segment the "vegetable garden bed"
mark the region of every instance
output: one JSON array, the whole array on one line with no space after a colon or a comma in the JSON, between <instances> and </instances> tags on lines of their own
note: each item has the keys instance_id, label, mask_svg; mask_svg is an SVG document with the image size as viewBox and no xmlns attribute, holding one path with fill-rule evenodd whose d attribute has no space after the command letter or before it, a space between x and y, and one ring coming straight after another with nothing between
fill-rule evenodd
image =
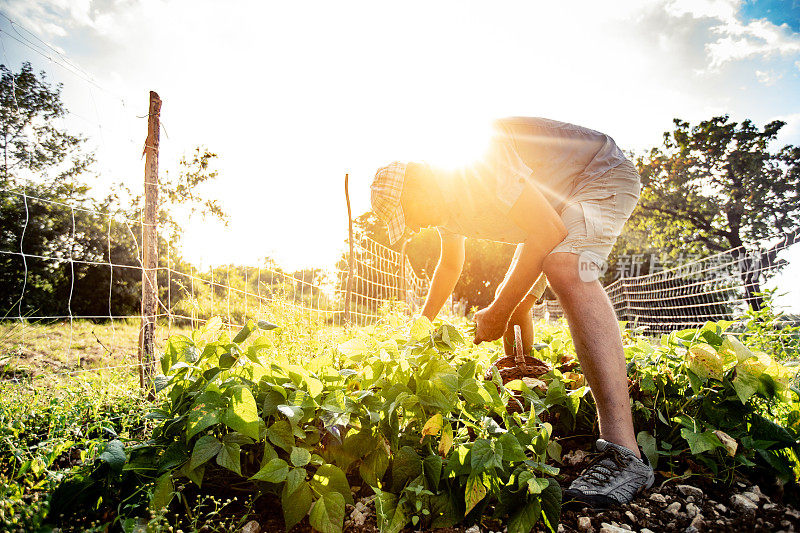
<instances>
[{"instance_id":1,"label":"vegetable garden bed","mask_svg":"<svg viewBox=\"0 0 800 533\"><path fill-rule=\"evenodd\" d=\"M800 411L793 369L743 344L720 323L673 333L655 343L629 330L624 335L637 438L658 471L656 488L622 509L599 513L562 506L561 490L584 464L597 430L592 398L583 381L565 324L538 324L535 355L552 368L539 379L514 380L504 385L492 363L503 353L499 345L473 346L463 328L447 324L435 327L422 318L410 325L394 314L375 327L349 329L337 342L307 344L274 324L249 322L233 339L214 320L200 330L171 338L161 361L158 404L145 415L130 415L122 425L102 422L104 410L96 411L101 435L66 440L38 463L8 444L0 452L5 465L0 476L19 492L3 494L3 518L9 528L47 524L66 530L183 531L232 531L255 520L261 530L289 529L333 532L374 528L390 532L444 528L457 531L599 530L603 527L648 527L653 531L679 530L792 529L800 515L783 504L797 501ZM5 405L6 436L35 447L30 421L15 421ZM44 502L35 516L24 516L20 506L35 497ZM751 507L732 497L764 492ZM506 409L513 396L525 405L519 413ZM683 485L701 489L703 496L681 492Z\"/></svg>"}]
</instances>

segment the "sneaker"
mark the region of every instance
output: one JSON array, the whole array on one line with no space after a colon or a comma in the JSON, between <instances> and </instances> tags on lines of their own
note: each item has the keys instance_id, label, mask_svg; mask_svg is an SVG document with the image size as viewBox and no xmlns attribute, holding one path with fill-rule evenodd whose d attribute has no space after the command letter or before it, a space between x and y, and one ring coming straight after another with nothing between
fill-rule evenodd
<instances>
[{"instance_id":1,"label":"sneaker","mask_svg":"<svg viewBox=\"0 0 800 533\"><path fill-rule=\"evenodd\" d=\"M637 458L634 452L624 447L599 438L596 443L597 450L601 452L569 487L564 494L564 500L574 500L596 508L605 508L625 504L633 500L638 492L652 486L654 482L654 472L646 456L642 452L642 459Z\"/></svg>"}]
</instances>

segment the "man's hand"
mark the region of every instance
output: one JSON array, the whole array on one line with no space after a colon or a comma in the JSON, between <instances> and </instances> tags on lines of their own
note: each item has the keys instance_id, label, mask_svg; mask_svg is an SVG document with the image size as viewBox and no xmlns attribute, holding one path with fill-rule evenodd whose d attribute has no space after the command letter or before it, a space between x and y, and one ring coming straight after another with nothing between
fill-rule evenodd
<instances>
[{"instance_id":1,"label":"man's hand","mask_svg":"<svg viewBox=\"0 0 800 533\"><path fill-rule=\"evenodd\" d=\"M474 314L474 320L476 324L474 343L479 344L485 341L492 341L501 338L504 334L506 330L510 315L494 306L490 306Z\"/></svg>"}]
</instances>

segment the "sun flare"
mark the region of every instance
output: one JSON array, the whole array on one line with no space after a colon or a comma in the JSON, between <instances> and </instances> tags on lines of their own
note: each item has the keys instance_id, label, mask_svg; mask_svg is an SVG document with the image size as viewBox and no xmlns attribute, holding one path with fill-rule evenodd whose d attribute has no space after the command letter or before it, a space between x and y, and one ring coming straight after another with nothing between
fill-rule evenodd
<instances>
[{"instance_id":1,"label":"sun flare","mask_svg":"<svg viewBox=\"0 0 800 533\"><path fill-rule=\"evenodd\" d=\"M480 159L485 153L488 147L492 132L490 123L486 121L461 121L457 123L450 122L446 128L433 128L431 138L424 154L424 159L432 165L446 169L453 169L468 165Z\"/></svg>"}]
</instances>

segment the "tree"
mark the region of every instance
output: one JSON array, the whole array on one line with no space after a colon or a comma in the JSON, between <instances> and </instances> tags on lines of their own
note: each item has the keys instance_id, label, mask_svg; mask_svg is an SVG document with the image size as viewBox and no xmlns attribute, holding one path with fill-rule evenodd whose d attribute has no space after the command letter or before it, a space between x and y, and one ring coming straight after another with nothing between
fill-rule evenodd
<instances>
[{"instance_id":1,"label":"tree","mask_svg":"<svg viewBox=\"0 0 800 533\"><path fill-rule=\"evenodd\" d=\"M60 97L62 85L50 86L44 72L34 73L29 63L24 63L18 73L0 64L0 146L2 153L0 172L0 251L0 316L89 316L98 318L138 313L141 293L141 266L137 255L138 219L143 202L141 197L129 195L122 199L116 192L98 200L83 177L90 171L95 156L84 148L85 139L57 127L58 121L67 111ZM182 158L176 176L162 172L159 207L162 229L158 247L162 265L179 265L189 268L179 255L180 222L174 215L174 206L187 206L190 213L197 211L225 220L227 216L217 202L199 193L196 187L217 177L218 172L211 167L216 154L198 146L189 158ZM165 297L168 291L178 294L176 280L168 289L166 276L159 276L159 289ZM133 222L126 224L103 214L114 212Z\"/></svg>"},{"instance_id":2,"label":"tree","mask_svg":"<svg viewBox=\"0 0 800 533\"><path fill-rule=\"evenodd\" d=\"M55 175L48 176L52 184L62 184L70 181L87 170L94 160L94 155L81 149L85 139L56 128L56 120L64 116L66 111L60 98L62 84L52 87L47 81L43 70L37 78L29 62L24 62L19 73L14 73L4 65L0 65L0 143L3 157L0 163L0 178L4 187L12 186L27 173L47 173L55 170Z\"/></svg>"},{"instance_id":3,"label":"tree","mask_svg":"<svg viewBox=\"0 0 800 533\"><path fill-rule=\"evenodd\" d=\"M674 120L675 130L664 133L663 146L654 148L638 160L643 186L638 208L632 217L627 236L617 250L625 250L625 242L641 241L642 233L649 235L652 248L674 254L679 251L706 256L731 249L740 256L744 256L743 243L760 241L778 234L784 235L781 247L800 240L800 147L790 145L774 150L773 143L785 122L773 121L759 129L749 119L737 124L726 115L711 118L694 126L679 119ZM741 272L749 303L759 306L761 301L755 294L759 292L758 271L745 267ZM758 264L775 259L776 247L762 249Z\"/></svg>"}]
</instances>

